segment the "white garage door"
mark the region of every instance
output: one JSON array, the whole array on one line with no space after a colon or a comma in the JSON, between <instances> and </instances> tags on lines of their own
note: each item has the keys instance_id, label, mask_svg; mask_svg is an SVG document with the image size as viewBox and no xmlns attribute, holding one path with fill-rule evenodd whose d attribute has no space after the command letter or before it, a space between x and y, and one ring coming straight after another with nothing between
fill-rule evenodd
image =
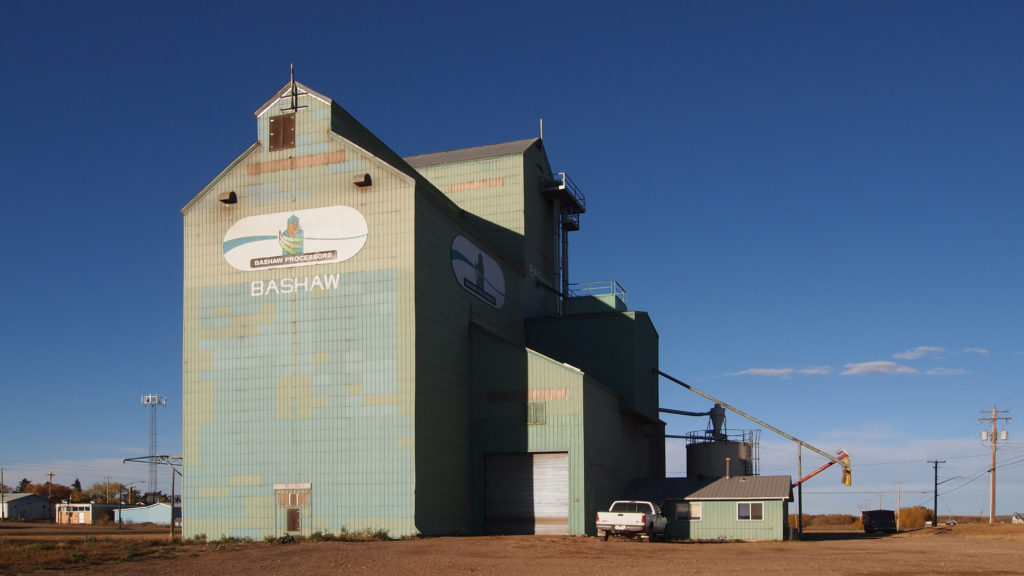
<instances>
[{"instance_id":1,"label":"white garage door","mask_svg":"<svg viewBox=\"0 0 1024 576\"><path fill-rule=\"evenodd\" d=\"M561 535L569 533L569 470L567 453L544 453L540 454L490 454L485 456L485 531L490 534L554 534Z\"/></svg>"}]
</instances>

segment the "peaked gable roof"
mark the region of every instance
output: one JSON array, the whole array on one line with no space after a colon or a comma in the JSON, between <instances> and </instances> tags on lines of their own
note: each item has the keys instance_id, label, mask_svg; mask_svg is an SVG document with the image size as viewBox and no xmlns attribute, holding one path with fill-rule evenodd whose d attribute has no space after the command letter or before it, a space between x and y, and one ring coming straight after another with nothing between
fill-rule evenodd
<instances>
[{"instance_id":1,"label":"peaked gable roof","mask_svg":"<svg viewBox=\"0 0 1024 576\"><path fill-rule=\"evenodd\" d=\"M792 500L791 476L735 476L728 478L720 478L687 496L685 500L737 500L741 499L762 500Z\"/></svg>"},{"instance_id":2,"label":"peaked gable roof","mask_svg":"<svg viewBox=\"0 0 1024 576\"><path fill-rule=\"evenodd\" d=\"M330 107L330 131L334 136L345 139L424 186L432 189L432 184L346 110L330 98L296 81L290 81L254 112L257 118L273 108L281 99L290 98L295 94L315 98ZM203 198L205 194L249 157L261 148L261 143L257 140L223 170L181 209L181 214L186 214ZM436 196L444 198L443 194L437 191Z\"/></svg>"},{"instance_id":3,"label":"peaked gable roof","mask_svg":"<svg viewBox=\"0 0 1024 576\"><path fill-rule=\"evenodd\" d=\"M37 494L33 493L4 493L1 500L5 503L11 502L17 500L29 498L38 498L43 500L50 501L48 499Z\"/></svg>"},{"instance_id":4,"label":"peaked gable roof","mask_svg":"<svg viewBox=\"0 0 1024 576\"><path fill-rule=\"evenodd\" d=\"M313 90L298 81L291 80L287 83L272 97L254 112L257 117L262 115L283 99L301 96L308 96L316 99L331 107L331 117L330 126L333 133L353 143L372 155L384 161L396 169L415 179L419 179L420 175L414 170L396 153L346 110L331 98Z\"/></svg>"},{"instance_id":5,"label":"peaked gable roof","mask_svg":"<svg viewBox=\"0 0 1024 576\"><path fill-rule=\"evenodd\" d=\"M297 95L309 95L321 101L326 104L332 104L332 99L313 90L301 83L296 81L289 81L272 97L257 109L254 113L257 117L261 115L265 112L281 99L292 96L293 85Z\"/></svg>"}]
</instances>

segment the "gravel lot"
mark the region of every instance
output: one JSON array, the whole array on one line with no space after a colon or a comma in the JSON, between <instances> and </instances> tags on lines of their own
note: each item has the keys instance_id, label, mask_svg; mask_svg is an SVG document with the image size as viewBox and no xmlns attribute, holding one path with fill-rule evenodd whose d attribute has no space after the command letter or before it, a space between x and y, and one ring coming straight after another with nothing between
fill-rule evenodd
<instances>
[{"instance_id":1,"label":"gravel lot","mask_svg":"<svg viewBox=\"0 0 1024 576\"><path fill-rule=\"evenodd\" d=\"M704 576L747 574L764 575L912 575L935 574L979 575L1024 574L1024 525L961 525L900 534L870 537L852 532L811 534L800 542L644 542L613 539L607 543L591 537L452 537L370 542L303 542L291 544L193 544L177 547L170 558L147 558L75 569L74 574L118 574L234 576L343 574L348 575L554 575L573 574L606 575L697 574ZM38 574L55 574L64 572L34 572Z\"/></svg>"}]
</instances>

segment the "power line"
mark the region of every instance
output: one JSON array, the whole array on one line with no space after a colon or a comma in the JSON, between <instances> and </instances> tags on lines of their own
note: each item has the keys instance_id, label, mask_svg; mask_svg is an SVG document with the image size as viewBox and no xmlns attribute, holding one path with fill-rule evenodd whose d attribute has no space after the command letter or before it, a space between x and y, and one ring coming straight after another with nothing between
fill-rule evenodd
<instances>
[{"instance_id":1,"label":"power line","mask_svg":"<svg viewBox=\"0 0 1024 576\"><path fill-rule=\"evenodd\" d=\"M844 490L842 491L805 491L805 494L823 495L844 494L867 494L874 495L879 494L888 495L897 494L897 491L893 490L882 490L860 491L854 491ZM902 494L931 494L931 491L925 490L915 491L903 490Z\"/></svg>"},{"instance_id":2,"label":"power line","mask_svg":"<svg viewBox=\"0 0 1024 576\"><path fill-rule=\"evenodd\" d=\"M1024 387L1011 394L1007 397L996 403L999 404L1004 404L1012 398L1024 392ZM1011 410L1019 406L1024 405L1024 403L1012 406L1007 410Z\"/></svg>"}]
</instances>

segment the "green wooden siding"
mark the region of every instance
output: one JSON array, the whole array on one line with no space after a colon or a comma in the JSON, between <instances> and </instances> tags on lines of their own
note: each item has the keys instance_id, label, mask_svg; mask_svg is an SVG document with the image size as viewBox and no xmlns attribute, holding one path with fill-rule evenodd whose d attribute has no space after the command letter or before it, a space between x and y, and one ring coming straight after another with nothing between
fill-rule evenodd
<instances>
[{"instance_id":1,"label":"green wooden siding","mask_svg":"<svg viewBox=\"0 0 1024 576\"><path fill-rule=\"evenodd\" d=\"M702 510L700 520L692 520L678 519L677 508L689 506L687 501L679 500L666 503L665 512L669 518L668 533L669 538L696 540L782 540L788 539L788 502L780 500L708 500L700 501ZM760 502L763 506L763 520L738 520L738 511L739 502Z\"/></svg>"}]
</instances>

